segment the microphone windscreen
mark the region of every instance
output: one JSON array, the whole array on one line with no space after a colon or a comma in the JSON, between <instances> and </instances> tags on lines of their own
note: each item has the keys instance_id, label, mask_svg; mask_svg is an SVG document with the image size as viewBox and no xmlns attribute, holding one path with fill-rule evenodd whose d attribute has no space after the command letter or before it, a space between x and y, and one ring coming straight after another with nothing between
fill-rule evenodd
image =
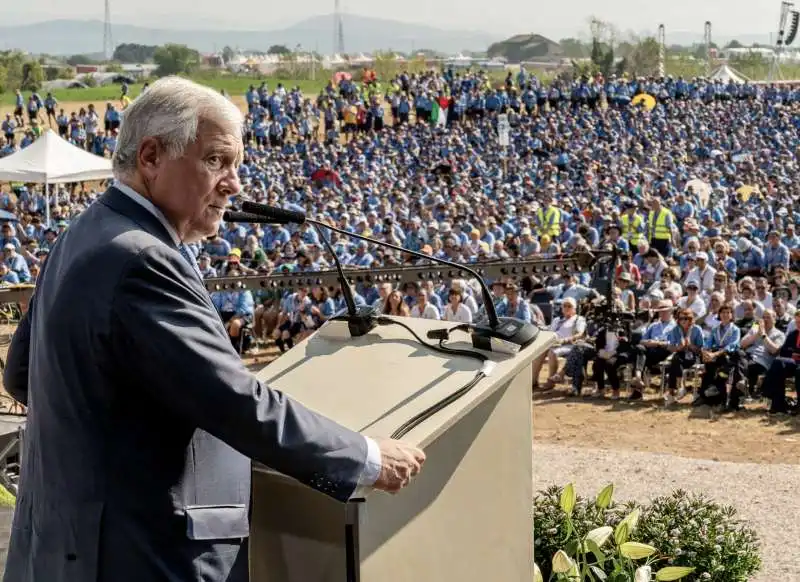
<instances>
[{"instance_id":1,"label":"microphone windscreen","mask_svg":"<svg viewBox=\"0 0 800 582\"><path fill-rule=\"evenodd\" d=\"M260 215L272 219L275 223L288 224L292 223L301 224L305 222L306 218L305 213L287 210L281 208L249 201L242 202L242 210L248 212Z\"/></svg>"}]
</instances>

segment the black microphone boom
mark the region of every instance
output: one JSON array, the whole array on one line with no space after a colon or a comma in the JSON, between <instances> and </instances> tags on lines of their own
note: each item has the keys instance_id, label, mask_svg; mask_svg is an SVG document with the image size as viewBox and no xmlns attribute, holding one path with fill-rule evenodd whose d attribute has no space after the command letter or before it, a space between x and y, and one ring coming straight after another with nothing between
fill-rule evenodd
<instances>
[{"instance_id":1,"label":"black microphone boom","mask_svg":"<svg viewBox=\"0 0 800 582\"><path fill-rule=\"evenodd\" d=\"M223 221L235 223L250 223L273 224L289 224L290 222L283 223L275 222L274 220L266 218L260 215L247 212L231 211L225 211L223 214Z\"/></svg>"},{"instance_id":2,"label":"black microphone boom","mask_svg":"<svg viewBox=\"0 0 800 582\"><path fill-rule=\"evenodd\" d=\"M306 216L303 212L299 212L287 210L277 207L245 201L242 205L242 211L257 214L269 219L274 223L281 224L301 224L306 221Z\"/></svg>"},{"instance_id":3,"label":"black microphone boom","mask_svg":"<svg viewBox=\"0 0 800 582\"><path fill-rule=\"evenodd\" d=\"M414 256L419 258L465 271L477 279L481 288L484 306L489 325L477 325L472 335L474 347L488 351L515 352L533 342L538 335L539 328L534 324L510 317L499 318L491 293L485 282L477 272L467 266L414 251L389 243L346 231L309 218L303 213L289 211L258 203L244 201L242 207L246 216L261 216L264 221L278 222L283 224L294 222L301 224L305 222L325 228L350 238L354 238ZM281 221L291 216L297 220ZM243 222L260 222L246 219Z\"/></svg>"},{"instance_id":4,"label":"black microphone boom","mask_svg":"<svg viewBox=\"0 0 800 582\"><path fill-rule=\"evenodd\" d=\"M329 253L331 253L338 276L346 306L346 316L341 313L334 315L330 320L346 322L350 337L358 337L366 334L376 326L376 314L370 306L356 307L353 292L345 275L340 261L334 249L322 232L318 224L313 224ZM305 222L305 216L301 213L272 209L280 212L270 212L268 216L266 212L262 215L248 212L226 211L223 215L223 220L227 222L242 223L288 224L297 222L301 223Z\"/></svg>"}]
</instances>

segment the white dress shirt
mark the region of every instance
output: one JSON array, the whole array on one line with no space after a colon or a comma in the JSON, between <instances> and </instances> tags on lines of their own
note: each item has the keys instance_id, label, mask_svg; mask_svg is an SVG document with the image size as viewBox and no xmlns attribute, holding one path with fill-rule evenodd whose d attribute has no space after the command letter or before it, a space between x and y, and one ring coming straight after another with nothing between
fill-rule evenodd
<instances>
[{"instance_id":1,"label":"white dress shirt","mask_svg":"<svg viewBox=\"0 0 800 582\"><path fill-rule=\"evenodd\" d=\"M368 437L364 437L366 441L367 451L364 468L359 479L359 486L350 498L363 497L365 488L371 487L377 480L382 470L382 457L380 449L376 441ZM175 244L178 248L182 243L176 230L159 209L150 201L125 184L115 180L113 186L118 190L146 209L160 221L167 231Z\"/></svg>"},{"instance_id":2,"label":"white dress shirt","mask_svg":"<svg viewBox=\"0 0 800 582\"><path fill-rule=\"evenodd\" d=\"M419 304L414 305L411 310L411 317L418 318L433 320L440 320L440 315L438 309L432 304L426 302L424 307L421 311Z\"/></svg>"}]
</instances>

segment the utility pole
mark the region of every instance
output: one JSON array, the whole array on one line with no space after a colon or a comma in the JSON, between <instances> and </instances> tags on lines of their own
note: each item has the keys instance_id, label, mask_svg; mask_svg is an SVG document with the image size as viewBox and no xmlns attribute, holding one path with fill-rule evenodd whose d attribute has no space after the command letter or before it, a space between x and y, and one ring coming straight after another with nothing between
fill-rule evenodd
<instances>
[{"instance_id":1,"label":"utility pole","mask_svg":"<svg viewBox=\"0 0 800 582\"><path fill-rule=\"evenodd\" d=\"M113 58L114 46L112 36L111 19L110 4L110 0L105 0L104 30L103 49L104 56L107 61L109 61Z\"/></svg>"},{"instance_id":2,"label":"utility pole","mask_svg":"<svg viewBox=\"0 0 800 582\"><path fill-rule=\"evenodd\" d=\"M782 80L782 74L780 68L780 60L786 46L794 40L794 35L791 35L789 42L785 42L785 34L786 26L794 3L783 1L781 5L781 10L777 38L773 52L773 56L768 74L768 81ZM796 23L793 22L794 33L796 36Z\"/></svg>"}]
</instances>

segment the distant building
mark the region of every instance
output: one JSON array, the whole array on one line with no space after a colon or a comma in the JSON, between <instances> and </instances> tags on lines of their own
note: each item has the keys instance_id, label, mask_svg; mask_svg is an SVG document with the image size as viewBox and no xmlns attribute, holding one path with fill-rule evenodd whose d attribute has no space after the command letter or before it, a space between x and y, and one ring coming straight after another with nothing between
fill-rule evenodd
<instances>
[{"instance_id":1,"label":"distant building","mask_svg":"<svg viewBox=\"0 0 800 582\"><path fill-rule=\"evenodd\" d=\"M100 71L100 66L92 64L80 64L75 66L76 75L96 73Z\"/></svg>"},{"instance_id":2,"label":"distant building","mask_svg":"<svg viewBox=\"0 0 800 582\"><path fill-rule=\"evenodd\" d=\"M487 51L487 56L491 59L503 58L508 63L518 63L534 61L552 61L561 60L564 56L564 52L559 44L539 34L519 34L505 40L491 45Z\"/></svg>"}]
</instances>

